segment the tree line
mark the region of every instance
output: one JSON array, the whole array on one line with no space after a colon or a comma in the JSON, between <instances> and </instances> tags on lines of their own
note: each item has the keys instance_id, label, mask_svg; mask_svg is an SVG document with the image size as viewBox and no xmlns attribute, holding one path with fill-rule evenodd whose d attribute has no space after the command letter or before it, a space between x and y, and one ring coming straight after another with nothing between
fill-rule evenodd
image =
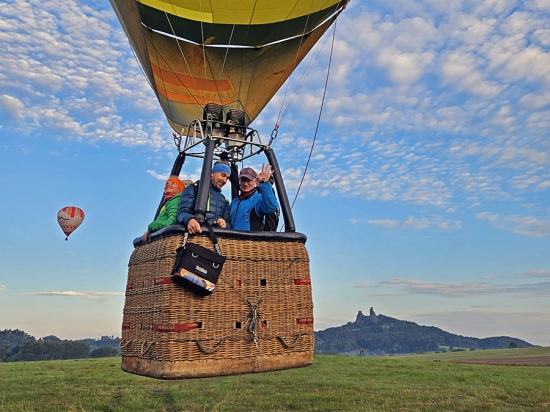
<instances>
[{"instance_id":1,"label":"tree line","mask_svg":"<svg viewBox=\"0 0 550 412\"><path fill-rule=\"evenodd\" d=\"M86 339L77 341L69 340L62 340L52 335L43 338L37 339L21 330L15 330L7 329L0 331L0 362L36 361L45 360L58 360L107 357L115 356L119 355L118 345L120 338L104 336L100 339Z\"/></svg>"}]
</instances>

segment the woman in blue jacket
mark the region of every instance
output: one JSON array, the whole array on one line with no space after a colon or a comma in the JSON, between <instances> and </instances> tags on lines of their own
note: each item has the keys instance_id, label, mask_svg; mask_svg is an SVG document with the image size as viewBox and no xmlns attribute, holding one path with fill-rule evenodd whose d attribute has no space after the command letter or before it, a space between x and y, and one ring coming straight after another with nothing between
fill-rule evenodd
<instances>
[{"instance_id":1,"label":"woman in blue jacket","mask_svg":"<svg viewBox=\"0 0 550 412\"><path fill-rule=\"evenodd\" d=\"M263 164L259 176L251 167L243 168L239 174L239 185L241 193L238 198L233 199L230 205L230 222L231 228L238 230L251 231L262 231L264 227L264 217L269 214L273 213L279 206L269 180L273 172L270 165Z\"/></svg>"}]
</instances>

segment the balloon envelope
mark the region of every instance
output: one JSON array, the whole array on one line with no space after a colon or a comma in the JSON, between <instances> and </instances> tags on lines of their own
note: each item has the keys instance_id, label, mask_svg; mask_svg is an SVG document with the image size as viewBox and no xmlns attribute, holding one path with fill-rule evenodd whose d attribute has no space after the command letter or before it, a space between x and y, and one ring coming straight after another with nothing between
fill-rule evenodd
<instances>
[{"instance_id":1,"label":"balloon envelope","mask_svg":"<svg viewBox=\"0 0 550 412\"><path fill-rule=\"evenodd\" d=\"M58 223L65 235L67 236L65 240L67 240L69 235L80 226L83 221L85 216L83 210L77 207L73 206L66 206L57 212L57 217Z\"/></svg>"},{"instance_id":2,"label":"balloon envelope","mask_svg":"<svg viewBox=\"0 0 550 412\"><path fill-rule=\"evenodd\" d=\"M244 110L246 126L254 120L300 62L342 11L349 0L246 0L231 2L224 0L171 0L110 0L113 7L170 124L178 132L184 131L191 121L197 118L202 119L204 106L210 102L223 106L226 112L230 109Z\"/></svg>"}]
</instances>

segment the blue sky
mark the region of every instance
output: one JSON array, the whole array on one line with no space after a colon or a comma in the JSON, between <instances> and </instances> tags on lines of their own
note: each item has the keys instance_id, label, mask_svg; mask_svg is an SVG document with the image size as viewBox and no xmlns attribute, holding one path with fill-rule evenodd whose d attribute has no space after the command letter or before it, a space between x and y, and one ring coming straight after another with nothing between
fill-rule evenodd
<instances>
[{"instance_id":1,"label":"blue sky","mask_svg":"<svg viewBox=\"0 0 550 412\"><path fill-rule=\"evenodd\" d=\"M370 307L382 314L474 337L509 335L546 346L550 338L550 142L550 0L351 1L337 23L328 90L312 160L294 210L297 229L308 236L317 330L353 321L359 309L367 314ZM168 124L132 53L118 21L107 0L10 0L0 3L0 197L0 329L19 328L37 337L53 334L64 339L120 335L128 259L133 249L132 240L143 233L153 216L176 153ZM322 39L310 72L283 121L274 144L291 201L295 195L310 149L321 102L331 41ZM282 89L252 125L267 138L291 96ZM55 218L58 209L73 204L85 210L86 220L66 243ZM199 176L199 165L188 161L180 177L193 180ZM296 88L309 57L290 80L290 92Z\"/></svg>"}]
</instances>

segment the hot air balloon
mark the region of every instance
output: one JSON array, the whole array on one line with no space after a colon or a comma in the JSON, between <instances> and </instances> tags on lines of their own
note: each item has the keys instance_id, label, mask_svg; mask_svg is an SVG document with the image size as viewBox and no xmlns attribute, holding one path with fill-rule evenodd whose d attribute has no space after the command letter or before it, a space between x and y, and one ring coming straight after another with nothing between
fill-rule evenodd
<instances>
[{"instance_id":1,"label":"hot air balloon","mask_svg":"<svg viewBox=\"0 0 550 412\"><path fill-rule=\"evenodd\" d=\"M342 12L349 0L253 0L230 2L223 0L110 0L148 81L155 93L173 132L178 153L170 174L178 176L186 158L202 159L202 169L197 191L194 215L198 222L204 222L213 160L223 160L229 163L234 177L249 158L264 153L274 172L273 178L284 222L284 232L251 232L214 228L226 260L214 294L207 296L199 296L173 283L170 276L177 249L182 243L187 228L176 224L150 234L146 243L141 236L134 240L134 251L130 257L120 345L123 371L158 378L189 378L257 372L306 366L313 364L313 308L306 236L297 232L280 169L272 146L276 131L267 142L250 125L310 50ZM213 250L208 234L188 236L194 243ZM238 196L238 183L233 182L232 197Z\"/></svg>"},{"instance_id":2,"label":"hot air balloon","mask_svg":"<svg viewBox=\"0 0 550 412\"><path fill-rule=\"evenodd\" d=\"M58 223L62 230L66 236L65 240L67 241L70 234L80 226L84 219L85 215L82 209L74 206L66 206L59 210L57 214Z\"/></svg>"}]
</instances>

